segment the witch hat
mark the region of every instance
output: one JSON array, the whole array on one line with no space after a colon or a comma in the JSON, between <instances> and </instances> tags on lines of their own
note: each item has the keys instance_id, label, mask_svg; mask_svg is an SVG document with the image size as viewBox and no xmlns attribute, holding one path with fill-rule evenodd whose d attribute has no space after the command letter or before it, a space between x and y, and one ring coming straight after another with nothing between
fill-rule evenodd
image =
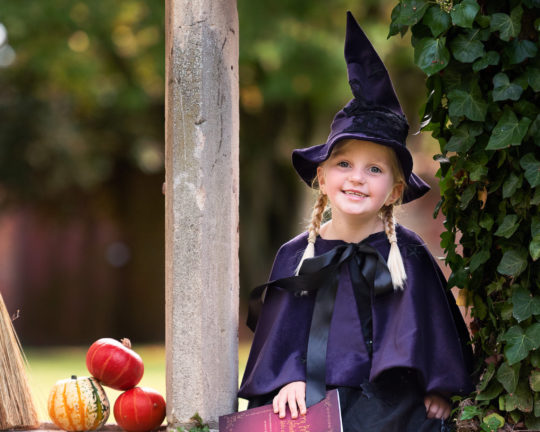
<instances>
[{"instance_id":1,"label":"witch hat","mask_svg":"<svg viewBox=\"0 0 540 432\"><path fill-rule=\"evenodd\" d=\"M347 11L347 27L345 45L345 58L347 65L349 83L354 97L346 106L335 115L331 126L331 130L326 143L306 148L294 150L292 156L293 166L304 181L310 186L316 176L317 166L329 157L334 146L339 141L345 139L354 139L373 142L390 147L395 151L406 181L406 186L402 202L407 203L422 196L431 188L425 182L412 172L413 162L412 157L406 146L406 142L409 126L393 87L390 77L384 64L351 13Z\"/></svg>"}]
</instances>

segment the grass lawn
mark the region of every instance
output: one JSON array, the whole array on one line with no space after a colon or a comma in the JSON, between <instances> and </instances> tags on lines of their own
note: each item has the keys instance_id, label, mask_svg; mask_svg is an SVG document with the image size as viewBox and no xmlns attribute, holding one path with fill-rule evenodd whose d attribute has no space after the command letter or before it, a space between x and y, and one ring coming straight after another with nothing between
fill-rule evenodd
<instances>
[{"instance_id":1,"label":"grass lawn","mask_svg":"<svg viewBox=\"0 0 540 432\"><path fill-rule=\"evenodd\" d=\"M86 367L85 358L88 347L60 347L56 348L25 348L25 353L28 359L29 365L30 382L37 405L41 422L50 422L47 410L47 401L50 390L56 381L68 378L74 375L88 377L89 373ZM144 374L139 386L150 387L158 391L165 397L166 393L165 370L165 350L163 345L147 345L143 346L133 346L137 353L142 357L145 368ZM239 351L239 360L240 378L243 372L249 351L248 344L241 344ZM107 423L115 423L112 412L114 402L121 392L105 387L111 406L111 414ZM239 409L246 409L246 401L239 400Z\"/></svg>"}]
</instances>

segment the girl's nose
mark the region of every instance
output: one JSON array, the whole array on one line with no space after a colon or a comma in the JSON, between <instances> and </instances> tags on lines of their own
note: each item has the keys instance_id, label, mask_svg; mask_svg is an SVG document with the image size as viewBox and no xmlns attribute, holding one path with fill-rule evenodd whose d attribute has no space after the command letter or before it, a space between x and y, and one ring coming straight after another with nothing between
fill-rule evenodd
<instances>
[{"instance_id":1,"label":"girl's nose","mask_svg":"<svg viewBox=\"0 0 540 432\"><path fill-rule=\"evenodd\" d=\"M353 170L350 174L349 179L351 182L363 184L365 180L364 174L362 170Z\"/></svg>"}]
</instances>

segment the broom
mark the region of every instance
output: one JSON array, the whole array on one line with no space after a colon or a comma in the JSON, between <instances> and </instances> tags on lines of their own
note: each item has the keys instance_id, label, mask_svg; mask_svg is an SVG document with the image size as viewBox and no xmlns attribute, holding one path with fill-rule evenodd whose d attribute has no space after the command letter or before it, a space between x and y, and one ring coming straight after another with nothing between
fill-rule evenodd
<instances>
[{"instance_id":1,"label":"broom","mask_svg":"<svg viewBox=\"0 0 540 432\"><path fill-rule=\"evenodd\" d=\"M35 428L39 426L37 413L31 393L26 370L26 359L12 323L12 320L0 293L0 430L19 428Z\"/></svg>"}]
</instances>

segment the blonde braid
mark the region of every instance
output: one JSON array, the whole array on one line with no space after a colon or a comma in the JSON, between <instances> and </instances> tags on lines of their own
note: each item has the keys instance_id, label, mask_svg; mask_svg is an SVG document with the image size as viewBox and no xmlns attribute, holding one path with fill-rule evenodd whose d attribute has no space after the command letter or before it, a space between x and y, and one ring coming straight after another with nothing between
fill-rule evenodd
<instances>
[{"instance_id":1,"label":"blonde braid","mask_svg":"<svg viewBox=\"0 0 540 432\"><path fill-rule=\"evenodd\" d=\"M404 290L404 283L407 278L401 254L398 246L395 225L395 220L393 212L394 208L393 205L388 205L382 211L382 218L385 231L390 244L390 248L387 263L391 276L394 290Z\"/></svg>"},{"instance_id":2,"label":"blonde braid","mask_svg":"<svg viewBox=\"0 0 540 432\"><path fill-rule=\"evenodd\" d=\"M325 209L328 201L327 195L322 193L320 189L313 209L310 222L308 228L308 243L296 270L296 275L297 275L304 260L315 256L315 250L314 246L315 244L316 238L319 233L320 228L323 215Z\"/></svg>"}]
</instances>

